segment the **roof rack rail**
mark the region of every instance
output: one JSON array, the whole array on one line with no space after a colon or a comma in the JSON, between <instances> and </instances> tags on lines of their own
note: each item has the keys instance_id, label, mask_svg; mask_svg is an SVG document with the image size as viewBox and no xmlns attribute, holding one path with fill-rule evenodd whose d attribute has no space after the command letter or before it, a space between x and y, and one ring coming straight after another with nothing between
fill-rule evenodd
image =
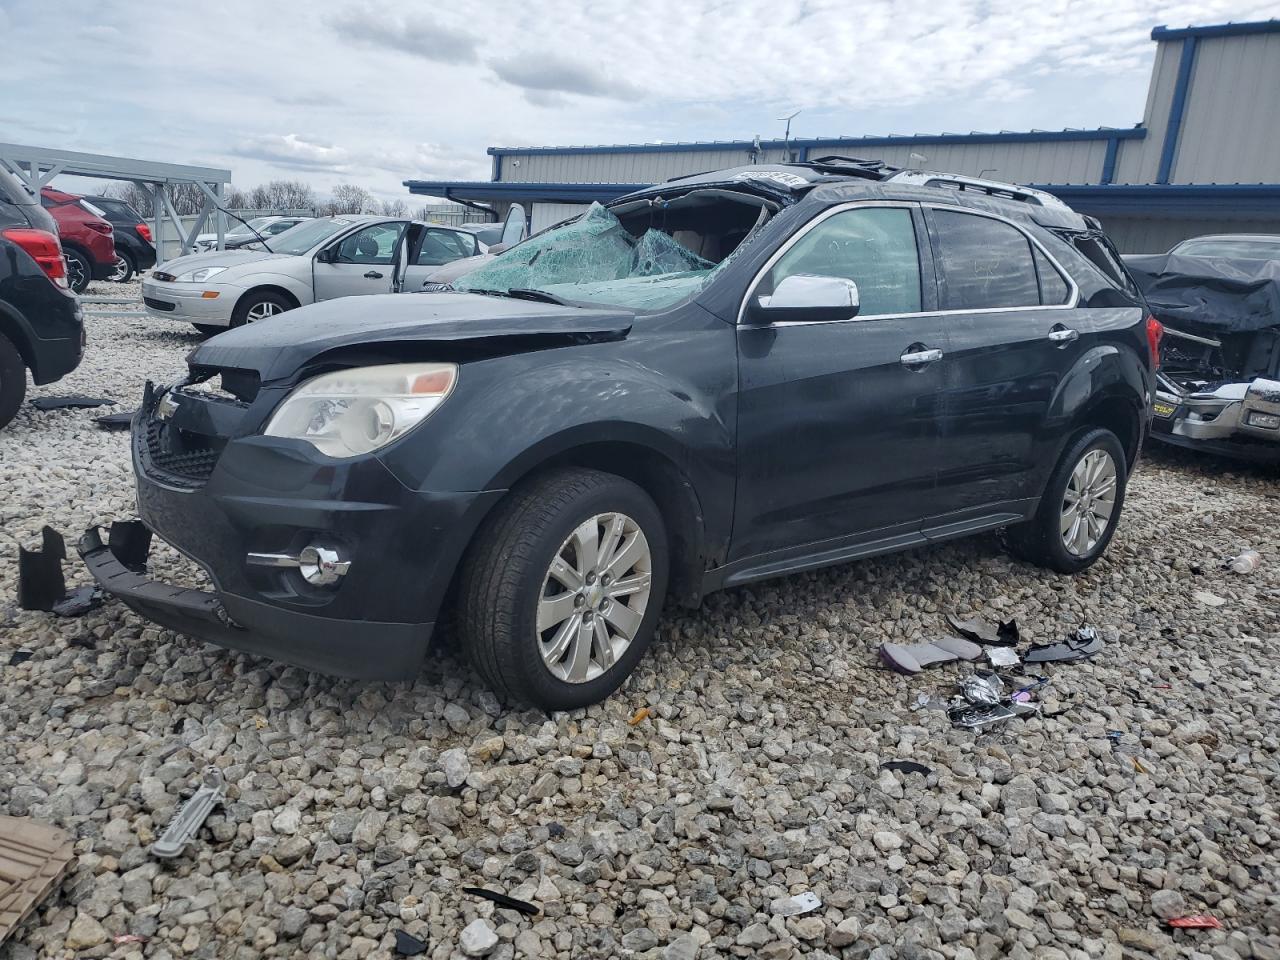
<instances>
[{"instance_id":1,"label":"roof rack rail","mask_svg":"<svg viewBox=\"0 0 1280 960\"><path fill-rule=\"evenodd\" d=\"M923 186L945 187L967 192L979 192L991 196L1047 207L1066 207L1062 200L1049 193L1032 188L1010 183L960 175L924 171L900 170L888 178L897 183L906 183Z\"/></svg>"},{"instance_id":2,"label":"roof rack rail","mask_svg":"<svg viewBox=\"0 0 1280 960\"><path fill-rule=\"evenodd\" d=\"M883 161L837 155L827 155L800 161L794 161L783 165L806 167L820 171L865 177L869 179L884 180L897 173L900 169Z\"/></svg>"}]
</instances>

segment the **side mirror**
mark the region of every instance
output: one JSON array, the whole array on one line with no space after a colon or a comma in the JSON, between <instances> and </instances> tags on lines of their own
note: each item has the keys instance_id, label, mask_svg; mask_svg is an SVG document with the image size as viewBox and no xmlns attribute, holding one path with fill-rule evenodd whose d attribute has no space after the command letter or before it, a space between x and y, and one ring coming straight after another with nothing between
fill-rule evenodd
<instances>
[{"instance_id":1,"label":"side mirror","mask_svg":"<svg viewBox=\"0 0 1280 960\"><path fill-rule=\"evenodd\" d=\"M315 258L317 262L324 263L334 263L337 261L338 247L335 245L323 249L317 253Z\"/></svg>"},{"instance_id":2,"label":"side mirror","mask_svg":"<svg viewBox=\"0 0 1280 960\"><path fill-rule=\"evenodd\" d=\"M796 274L784 278L777 286L772 295L756 295L749 305L747 316L752 324L805 322L825 322L851 319L857 315L860 305L858 287L852 280L836 277Z\"/></svg>"}]
</instances>

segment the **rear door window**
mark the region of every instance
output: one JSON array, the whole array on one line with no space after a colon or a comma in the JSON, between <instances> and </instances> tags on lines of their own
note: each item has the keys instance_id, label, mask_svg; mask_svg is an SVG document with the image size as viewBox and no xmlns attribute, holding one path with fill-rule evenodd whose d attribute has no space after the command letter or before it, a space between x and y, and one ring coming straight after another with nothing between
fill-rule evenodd
<instances>
[{"instance_id":1,"label":"rear door window","mask_svg":"<svg viewBox=\"0 0 1280 960\"><path fill-rule=\"evenodd\" d=\"M944 310L983 310L1040 306L1041 292L1031 243L1023 233L1008 223L976 214L934 208L932 212L937 237L936 257L939 271L940 308Z\"/></svg>"},{"instance_id":2,"label":"rear door window","mask_svg":"<svg viewBox=\"0 0 1280 960\"><path fill-rule=\"evenodd\" d=\"M859 287L860 317L921 312L921 273L915 229L910 209L894 207L867 207L844 211L830 216L804 234L774 265L756 288L756 294L771 294L783 278L794 275L811 275L838 277L851 280Z\"/></svg>"}]
</instances>

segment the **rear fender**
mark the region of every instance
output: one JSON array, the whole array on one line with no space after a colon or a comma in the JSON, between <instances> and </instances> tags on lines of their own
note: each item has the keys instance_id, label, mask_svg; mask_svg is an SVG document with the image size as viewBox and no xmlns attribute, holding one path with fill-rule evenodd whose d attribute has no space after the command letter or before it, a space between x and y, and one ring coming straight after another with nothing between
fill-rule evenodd
<instances>
[{"instance_id":1,"label":"rear fender","mask_svg":"<svg viewBox=\"0 0 1280 960\"><path fill-rule=\"evenodd\" d=\"M1039 481L1045 481L1074 435L1085 426L1107 426L1114 431L1117 414L1131 422L1120 438L1130 456L1130 467L1143 436L1149 407L1148 372L1145 362L1132 351L1109 342L1089 347L1076 361L1060 382L1050 404L1046 424L1047 435L1059 438L1052 456L1039 466Z\"/></svg>"}]
</instances>

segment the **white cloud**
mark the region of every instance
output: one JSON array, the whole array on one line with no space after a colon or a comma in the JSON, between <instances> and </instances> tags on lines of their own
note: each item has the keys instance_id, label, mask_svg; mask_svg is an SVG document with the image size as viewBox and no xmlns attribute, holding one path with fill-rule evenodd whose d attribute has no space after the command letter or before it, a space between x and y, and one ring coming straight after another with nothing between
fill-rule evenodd
<instances>
[{"instance_id":1,"label":"white cloud","mask_svg":"<svg viewBox=\"0 0 1280 960\"><path fill-rule=\"evenodd\" d=\"M215 24L201 6L171 3L159 17L144 0L0 0L6 54L0 58L0 88L6 91L0 138L82 150L231 167L240 186L283 176L303 177L322 190L343 179L386 195L403 194L402 179L488 178L490 145L629 142L779 135L778 115L803 107L793 137L1134 124L1142 117L1154 26L1261 19L1274 13L1274 0L1058 0L1041 6L1020 0L734 0L652 0L642 5L620 0L493 0L463 7L422 0L338 8L318 17L310 0L224 0ZM110 84L87 80L82 64L106 58L146 63L147 70L112 70ZM52 23L76 24L49 46ZM48 103L57 103L60 132L50 128Z\"/></svg>"}]
</instances>

